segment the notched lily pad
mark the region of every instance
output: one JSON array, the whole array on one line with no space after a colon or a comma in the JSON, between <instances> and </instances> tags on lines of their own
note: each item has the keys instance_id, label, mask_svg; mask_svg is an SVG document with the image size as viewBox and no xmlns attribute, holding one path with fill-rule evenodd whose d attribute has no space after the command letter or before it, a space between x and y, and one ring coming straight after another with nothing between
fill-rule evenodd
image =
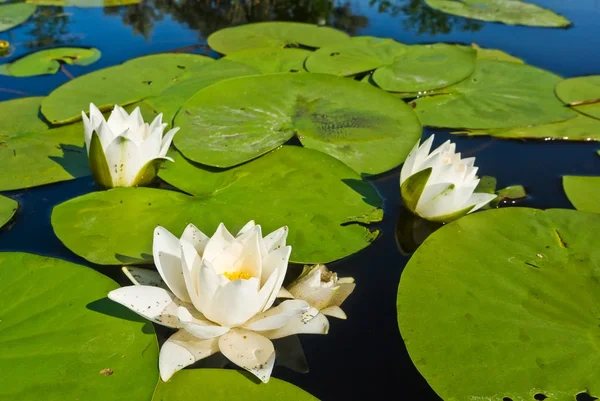
<instances>
[{"instance_id":1,"label":"notched lily pad","mask_svg":"<svg viewBox=\"0 0 600 401\"><path fill-rule=\"evenodd\" d=\"M16 77L26 77L39 75L52 74L56 73L60 68L61 63L85 66L89 65L97 61L101 57L101 53L98 49L92 48L71 48L65 47L63 48L56 48L35 52L18 59L8 64L0 65L0 75L8 75Z\"/></svg>"},{"instance_id":2,"label":"notched lily pad","mask_svg":"<svg viewBox=\"0 0 600 401\"><path fill-rule=\"evenodd\" d=\"M563 176L562 182L564 190L569 200L577 210L595 213L600 213L600 177L590 176Z\"/></svg>"},{"instance_id":3,"label":"notched lily pad","mask_svg":"<svg viewBox=\"0 0 600 401\"><path fill-rule=\"evenodd\" d=\"M19 205L16 201L8 197L0 196L0 227L2 227L8 223L13 217L17 211Z\"/></svg>"},{"instance_id":4,"label":"notched lily pad","mask_svg":"<svg viewBox=\"0 0 600 401\"><path fill-rule=\"evenodd\" d=\"M20 3L12 3L8 4L0 4L0 32L6 31L25 22L34 14L37 9L35 5Z\"/></svg>"},{"instance_id":5,"label":"notched lily pad","mask_svg":"<svg viewBox=\"0 0 600 401\"><path fill-rule=\"evenodd\" d=\"M575 110L581 113L600 120L600 75L594 76L588 76L566 79L558 83L556 87L556 94L560 100L571 107Z\"/></svg>"}]
</instances>

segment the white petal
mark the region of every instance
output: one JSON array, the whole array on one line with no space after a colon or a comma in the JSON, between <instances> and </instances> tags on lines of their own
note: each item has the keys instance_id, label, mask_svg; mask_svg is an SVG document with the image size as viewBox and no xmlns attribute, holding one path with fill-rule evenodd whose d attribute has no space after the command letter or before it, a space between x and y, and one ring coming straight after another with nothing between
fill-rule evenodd
<instances>
[{"instance_id":1,"label":"white petal","mask_svg":"<svg viewBox=\"0 0 600 401\"><path fill-rule=\"evenodd\" d=\"M262 262L262 268L261 281L269 278L270 274L276 272L277 274L277 279L273 289L263 309L265 310L271 307L275 300L283 283L283 281L287 272L289 258L291 253L291 246L285 246L270 253Z\"/></svg>"},{"instance_id":2,"label":"white petal","mask_svg":"<svg viewBox=\"0 0 600 401\"><path fill-rule=\"evenodd\" d=\"M181 241L186 241L193 245L199 255L202 256L205 248L210 238L207 236L194 225L190 223L185 229L181 237Z\"/></svg>"},{"instance_id":3,"label":"white petal","mask_svg":"<svg viewBox=\"0 0 600 401\"><path fill-rule=\"evenodd\" d=\"M409 177L413 174L414 164L419 150L420 140L419 139L407 157L402 167L400 175L400 185Z\"/></svg>"},{"instance_id":4,"label":"white petal","mask_svg":"<svg viewBox=\"0 0 600 401\"><path fill-rule=\"evenodd\" d=\"M117 133L112 132L104 120L101 120L98 126L95 130L98 135L103 148L106 151L109 146L114 140L117 134Z\"/></svg>"},{"instance_id":5,"label":"white petal","mask_svg":"<svg viewBox=\"0 0 600 401\"><path fill-rule=\"evenodd\" d=\"M245 273L252 277L261 278L262 260L259 241L259 231L258 233L256 227L247 233L251 237L247 238L241 237L233 241L211 260L207 258L213 266L217 274L240 272Z\"/></svg>"},{"instance_id":6,"label":"white petal","mask_svg":"<svg viewBox=\"0 0 600 401\"><path fill-rule=\"evenodd\" d=\"M168 339L163 345L160 351L159 360L159 367L161 379L165 381L169 380L174 373L186 367L219 351L218 342L218 338L206 340L200 340L184 330L179 330Z\"/></svg>"},{"instance_id":7,"label":"white petal","mask_svg":"<svg viewBox=\"0 0 600 401\"><path fill-rule=\"evenodd\" d=\"M167 230L161 226L157 226L154 231L153 248L153 258L159 274L170 289L178 298L185 302L192 302L186 286L182 269L182 261L180 257L181 253L180 248L180 240Z\"/></svg>"},{"instance_id":8,"label":"white petal","mask_svg":"<svg viewBox=\"0 0 600 401\"><path fill-rule=\"evenodd\" d=\"M115 135L122 134L127 128L125 125L125 120L128 116L128 113L118 105L115 105L107 121L108 126Z\"/></svg>"},{"instance_id":9,"label":"white petal","mask_svg":"<svg viewBox=\"0 0 600 401\"><path fill-rule=\"evenodd\" d=\"M216 291L216 288L210 292L206 292L206 289L199 282L200 271L202 267L202 260L192 244L184 240L180 240L180 252L182 264L182 271L185 286L193 304L200 312L205 313L210 304L212 297ZM201 294L201 290L205 292Z\"/></svg>"},{"instance_id":10,"label":"white petal","mask_svg":"<svg viewBox=\"0 0 600 401\"><path fill-rule=\"evenodd\" d=\"M238 328L232 330L219 338L219 349L230 361L252 373L265 383L269 381L274 364L275 358L275 351L272 342L268 339L254 332Z\"/></svg>"},{"instance_id":11,"label":"white petal","mask_svg":"<svg viewBox=\"0 0 600 401\"><path fill-rule=\"evenodd\" d=\"M139 285L159 287L167 290L169 289L167 285L163 280L159 273L155 270L151 270L146 268L142 268L131 266L123 266L121 270L124 271L123 272L134 285Z\"/></svg>"},{"instance_id":12,"label":"white petal","mask_svg":"<svg viewBox=\"0 0 600 401\"><path fill-rule=\"evenodd\" d=\"M413 174L418 171L416 169L420 168L420 165L428 158L434 139L434 135L432 135L421 144L415 158L413 169Z\"/></svg>"},{"instance_id":13,"label":"white petal","mask_svg":"<svg viewBox=\"0 0 600 401\"><path fill-rule=\"evenodd\" d=\"M288 298L293 299L294 297L288 290L283 287L281 287L277 295L277 298Z\"/></svg>"},{"instance_id":14,"label":"white petal","mask_svg":"<svg viewBox=\"0 0 600 401\"><path fill-rule=\"evenodd\" d=\"M225 248L228 247L231 242L233 242L234 238L225 227L222 222L218 227L216 231L210 239L204 251L202 258L207 261L211 263L218 255L222 253Z\"/></svg>"},{"instance_id":15,"label":"white petal","mask_svg":"<svg viewBox=\"0 0 600 401\"><path fill-rule=\"evenodd\" d=\"M277 306L269 309L261 314L256 316L243 326L246 329L254 331L261 331L279 329L288 323L293 318L309 310L309 305L305 301L299 300L289 300L283 302Z\"/></svg>"},{"instance_id":16,"label":"white petal","mask_svg":"<svg viewBox=\"0 0 600 401\"><path fill-rule=\"evenodd\" d=\"M258 294L258 279L254 278L245 279L231 281L218 289L207 312L203 312L207 318L223 326L230 327L235 327L243 324L255 315L261 311Z\"/></svg>"},{"instance_id":17,"label":"white petal","mask_svg":"<svg viewBox=\"0 0 600 401\"><path fill-rule=\"evenodd\" d=\"M154 322L168 327L177 328L181 327L177 314L177 306L184 306L173 294L166 290L159 287L135 285L133 286L123 287L112 291L108 294L108 298L128 308L141 316Z\"/></svg>"},{"instance_id":18,"label":"white petal","mask_svg":"<svg viewBox=\"0 0 600 401\"><path fill-rule=\"evenodd\" d=\"M208 339L218 337L229 331L228 327L219 326L208 320L200 313L194 310L189 310L183 307L179 307L177 310L177 315L184 329L200 339Z\"/></svg>"},{"instance_id":19,"label":"white petal","mask_svg":"<svg viewBox=\"0 0 600 401\"><path fill-rule=\"evenodd\" d=\"M271 252L285 246L289 230L287 226L284 226L273 232L264 237L263 242L265 246L267 252ZM263 258L267 256L264 254Z\"/></svg>"},{"instance_id":20,"label":"white petal","mask_svg":"<svg viewBox=\"0 0 600 401\"><path fill-rule=\"evenodd\" d=\"M478 210L493 200L498 196L494 194L479 193L475 193L473 194L472 194L467 203L468 204L475 204L475 206L468 213L472 213Z\"/></svg>"},{"instance_id":21,"label":"white petal","mask_svg":"<svg viewBox=\"0 0 600 401\"><path fill-rule=\"evenodd\" d=\"M92 134L94 130L92 127L91 122L88 118L84 111L82 111L81 116L82 114L82 118L84 129L84 139L87 152L88 156L89 156L90 145L91 141Z\"/></svg>"},{"instance_id":22,"label":"white petal","mask_svg":"<svg viewBox=\"0 0 600 401\"><path fill-rule=\"evenodd\" d=\"M154 118L149 127L151 133L155 131L156 130L160 130L161 136L162 139L162 133L164 129L168 124L162 122L163 114L161 113Z\"/></svg>"},{"instance_id":23,"label":"white petal","mask_svg":"<svg viewBox=\"0 0 600 401\"><path fill-rule=\"evenodd\" d=\"M144 163L148 161L161 156L160 152L161 148L161 144L162 134L159 130L151 131L150 132L147 138L141 142L140 151L141 156L140 156Z\"/></svg>"},{"instance_id":24,"label":"white petal","mask_svg":"<svg viewBox=\"0 0 600 401\"><path fill-rule=\"evenodd\" d=\"M117 136L110 144L105 151L107 161L110 172L113 179L113 183L115 187L129 187L143 166L140 163L139 150L134 142L124 136Z\"/></svg>"},{"instance_id":25,"label":"white petal","mask_svg":"<svg viewBox=\"0 0 600 401\"><path fill-rule=\"evenodd\" d=\"M161 148L160 152L160 156L163 157L167 154L168 151L174 136L179 130L179 126L168 131L164 136L162 140Z\"/></svg>"},{"instance_id":26,"label":"white petal","mask_svg":"<svg viewBox=\"0 0 600 401\"><path fill-rule=\"evenodd\" d=\"M242 235L255 227L256 225L254 220L251 220L243 226L236 235L236 238L240 237Z\"/></svg>"},{"instance_id":27,"label":"white petal","mask_svg":"<svg viewBox=\"0 0 600 401\"><path fill-rule=\"evenodd\" d=\"M144 121L139 107L136 107L130 115L126 118L124 123L125 123L126 128L133 132L136 132L138 128L144 124Z\"/></svg>"},{"instance_id":28,"label":"white petal","mask_svg":"<svg viewBox=\"0 0 600 401\"><path fill-rule=\"evenodd\" d=\"M100 111L93 103L90 103L90 109L89 116L91 124L92 129L95 130L99 127L101 123L105 121L103 114Z\"/></svg>"},{"instance_id":29,"label":"white petal","mask_svg":"<svg viewBox=\"0 0 600 401\"><path fill-rule=\"evenodd\" d=\"M335 317L343 320L347 319L347 316L339 306L331 306L321 310L321 313L324 315Z\"/></svg>"},{"instance_id":30,"label":"white petal","mask_svg":"<svg viewBox=\"0 0 600 401\"><path fill-rule=\"evenodd\" d=\"M325 316L317 311L315 316L315 310L311 309L303 314L292 318L284 327L270 331L261 332L264 336L270 339L275 339L297 334L327 334L329 329L329 322Z\"/></svg>"}]
</instances>

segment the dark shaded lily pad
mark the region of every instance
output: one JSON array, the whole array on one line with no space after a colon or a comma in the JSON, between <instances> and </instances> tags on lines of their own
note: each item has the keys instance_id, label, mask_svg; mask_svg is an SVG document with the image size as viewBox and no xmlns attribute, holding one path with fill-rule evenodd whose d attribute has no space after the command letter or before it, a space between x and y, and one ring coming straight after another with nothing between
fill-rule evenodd
<instances>
[{"instance_id":1,"label":"dark shaded lily pad","mask_svg":"<svg viewBox=\"0 0 600 401\"><path fill-rule=\"evenodd\" d=\"M14 200L8 197L0 196L0 227L4 226L4 225L10 221L15 214L18 208L18 203Z\"/></svg>"},{"instance_id":2,"label":"dark shaded lily pad","mask_svg":"<svg viewBox=\"0 0 600 401\"><path fill-rule=\"evenodd\" d=\"M37 9L35 5L20 3L12 3L8 4L4 4L0 5L0 32L6 31L25 22L34 14Z\"/></svg>"},{"instance_id":3,"label":"dark shaded lily pad","mask_svg":"<svg viewBox=\"0 0 600 401\"><path fill-rule=\"evenodd\" d=\"M10 63L0 66L0 75L9 75L17 77L26 77L39 75L52 74L56 73L60 68L60 63L72 64L76 65L85 66L89 65L97 61L101 57L101 53L98 49L92 48L68 48L56 48L35 52Z\"/></svg>"}]
</instances>

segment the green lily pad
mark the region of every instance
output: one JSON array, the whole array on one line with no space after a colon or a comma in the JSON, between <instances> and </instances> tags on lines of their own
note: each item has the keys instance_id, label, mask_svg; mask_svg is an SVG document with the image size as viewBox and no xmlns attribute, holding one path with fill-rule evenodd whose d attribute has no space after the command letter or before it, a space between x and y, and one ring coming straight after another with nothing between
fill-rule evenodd
<instances>
[{"instance_id":1,"label":"green lily pad","mask_svg":"<svg viewBox=\"0 0 600 401\"><path fill-rule=\"evenodd\" d=\"M458 131L453 133L473 136L482 135L488 135L500 138L523 138L564 140L579 141L600 140L600 120L588 117L584 115L576 115L575 117L564 121L553 123L523 127L519 127L503 129L478 130Z\"/></svg>"},{"instance_id":2,"label":"green lily pad","mask_svg":"<svg viewBox=\"0 0 600 401\"><path fill-rule=\"evenodd\" d=\"M143 0L26 0L26 2L30 4L34 4L42 6L58 6L79 7L83 8L104 7L122 6L140 3Z\"/></svg>"},{"instance_id":3,"label":"green lily pad","mask_svg":"<svg viewBox=\"0 0 600 401\"><path fill-rule=\"evenodd\" d=\"M299 45L313 48L317 48L330 45L348 40L349 36L343 32L332 28L305 23L289 22L260 22L221 29L211 34L207 39L209 47L222 54L228 54L248 49L270 47L278 48L291 47Z\"/></svg>"},{"instance_id":4,"label":"green lily pad","mask_svg":"<svg viewBox=\"0 0 600 401\"><path fill-rule=\"evenodd\" d=\"M8 197L0 196L0 227L6 225L13 217L18 209L19 205L16 201Z\"/></svg>"},{"instance_id":5,"label":"green lily pad","mask_svg":"<svg viewBox=\"0 0 600 401\"><path fill-rule=\"evenodd\" d=\"M196 162L217 167L231 167L255 158L278 147L295 135L305 147L320 150L341 160L356 171L372 174L380 173L391 169L402 163L422 133L421 127L414 113L404 102L385 92L352 80L324 74L305 74L284 73L237 78L216 83L199 92L182 106L175 119L175 125L182 128L175 138L175 145L186 157Z\"/></svg>"},{"instance_id":6,"label":"green lily pad","mask_svg":"<svg viewBox=\"0 0 600 401\"><path fill-rule=\"evenodd\" d=\"M501 50L497 49L481 48L476 44L472 44L472 48L476 49L477 53L477 60L488 60L503 61L512 62L520 64L524 64L524 61L521 59L513 56Z\"/></svg>"},{"instance_id":7,"label":"green lily pad","mask_svg":"<svg viewBox=\"0 0 600 401\"><path fill-rule=\"evenodd\" d=\"M152 325L106 298L107 293L119 287L114 281L86 267L61 260L22 253L0 253L0 345L2 349L0 356L0 400L38 401L42 398L48 401L109 400L147 401L151 399L158 377L158 346Z\"/></svg>"},{"instance_id":8,"label":"green lily pad","mask_svg":"<svg viewBox=\"0 0 600 401\"><path fill-rule=\"evenodd\" d=\"M563 121L576 116L575 112L565 107L554 95L554 88L561 78L547 71L526 65L503 61L479 60L473 75L467 79L457 84L439 91L433 96L427 96L415 100L415 110L424 125L438 127L477 129L506 128L544 124Z\"/></svg>"},{"instance_id":9,"label":"green lily pad","mask_svg":"<svg viewBox=\"0 0 600 401\"><path fill-rule=\"evenodd\" d=\"M588 176L563 176L562 180L564 190L569 200L577 210L595 213L600 213L600 177Z\"/></svg>"},{"instance_id":10,"label":"green lily pad","mask_svg":"<svg viewBox=\"0 0 600 401\"><path fill-rule=\"evenodd\" d=\"M565 27L571 24L569 20L561 16L550 10L546 9L534 4L518 0L424 0L428 5L433 8L449 14L479 20L497 22L512 25L519 25L543 27Z\"/></svg>"},{"instance_id":11,"label":"green lily pad","mask_svg":"<svg viewBox=\"0 0 600 401\"><path fill-rule=\"evenodd\" d=\"M41 132L49 129L48 125L40 118L40 108L43 97L26 97L0 102L0 141L25 133L34 132Z\"/></svg>"},{"instance_id":12,"label":"green lily pad","mask_svg":"<svg viewBox=\"0 0 600 401\"><path fill-rule=\"evenodd\" d=\"M572 108L581 113L595 118L600 120L600 74L593 76L589 76L572 78L564 80L558 83L556 87L556 94L560 100L567 104L572 104Z\"/></svg>"},{"instance_id":13,"label":"green lily pad","mask_svg":"<svg viewBox=\"0 0 600 401\"><path fill-rule=\"evenodd\" d=\"M196 369L179 371L169 382L159 382L152 401L188 401L192 400L229 401L253 401L276 400L312 401L318 401L318 399L298 387L284 381L272 377L267 384L257 384L239 371L220 369Z\"/></svg>"},{"instance_id":14,"label":"green lily pad","mask_svg":"<svg viewBox=\"0 0 600 401\"><path fill-rule=\"evenodd\" d=\"M260 75L260 71L248 65L224 59L220 59L215 62L206 64L206 66L191 73L184 74L180 78L180 82L168 88L155 97L146 99L145 103L161 113L163 113L163 121L172 122L177 112L184 103L199 91L204 88L222 80L241 76L256 75Z\"/></svg>"},{"instance_id":15,"label":"green lily pad","mask_svg":"<svg viewBox=\"0 0 600 401\"><path fill-rule=\"evenodd\" d=\"M9 4L4 4L0 5L0 32L6 31L25 22L34 14L37 9L35 5L20 3L13 3Z\"/></svg>"},{"instance_id":16,"label":"green lily pad","mask_svg":"<svg viewBox=\"0 0 600 401\"><path fill-rule=\"evenodd\" d=\"M211 58L198 55L178 53L179 54L160 54L141 57L130 60L120 65L99 70L82 76L68 82L56 89L47 97L43 100L41 110L43 115L53 124L63 124L76 121L81 118L81 112L89 110L90 102L94 103L101 111L111 109L116 104L123 106L131 104L152 96L158 95L168 87L180 82L180 76L191 71L197 71L208 63L215 62Z\"/></svg>"},{"instance_id":17,"label":"green lily pad","mask_svg":"<svg viewBox=\"0 0 600 401\"><path fill-rule=\"evenodd\" d=\"M554 209L547 211L513 207L485 211L469 215L443 227L430 236L414 254L402 274L398 291L398 324L409 354L416 367L443 400L540 400L573 401L578 393L586 392L594 397L600 395L600 378L596 373L600 368L600 330L598 324L600 317L600 253L594 244L600 233L600 216L571 210Z\"/></svg>"},{"instance_id":18,"label":"green lily pad","mask_svg":"<svg viewBox=\"0 0 600 401\"><path fill-rule=\"evenodd\" d=\"M304 49L292 48L259 48L245 50L227 55L224 59L247 65L259 71L264 74L283 72L298 72L305 71L304 66L305 59L313 52Z\"/></svg>"},{"instance_id":19,"label":"green lily pad","mask_svg":"<svg viewBox=\"0 0 600 401\"><path fill-rule=\"evenodd\" d=\"M56 48L35 52L10 63L2 65L3 69L0 71L0 75L9 75L17 77L26 77L39 75L52 74L56 73L60 68L61 63L71 64L83 66L89 65L97 61L101 57L101 53L98 49L92 48L71 48L65 47L63 48Z\"/></svg>"},{"instance_id":20,"label":"green lily pad","mask_svg":"<svg viewBox=\"0 0 600 401\"><path fill-rule=\"evenodd\" d=\"M193 223L210 236L222 221L234 231L252 219L262 226L265 234L285 225L289 227L288 243L292 246L291 260L300 263L323 263L343 258L368 246L378 235L378 231L368 229L352 222L367 223L382 220L381 200L374 188L357 174L338 160L320 152L293 146L285 146L259 159L235 168L217 172L192 165L176 152L169 154L175 159L160 174L161 178L180 189L197 196L190 196L177 192L146 188L130 188L91 193L68 201L55 207L52 214L52 224L57 237L73 252L95 263L109 265L152 262L152 232L158 224L175 233L180 233L188 223Z\"/></svg>"}]
</instances>

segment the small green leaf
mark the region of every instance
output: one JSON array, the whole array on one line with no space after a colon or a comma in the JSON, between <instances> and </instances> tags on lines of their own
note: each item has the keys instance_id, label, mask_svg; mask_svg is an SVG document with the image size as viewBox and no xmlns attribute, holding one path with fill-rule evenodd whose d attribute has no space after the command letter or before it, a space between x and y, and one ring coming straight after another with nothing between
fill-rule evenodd
<instances>
[{"instance_id":1,"label":"small green leaf","mask_svg":"<svg viewBox=\"0 0 600 401\"><path fill-rule=\"evenodd\" d=\"M562 181L564 190L569 200L574 206L578 210L586 212L600 213L600 177L588 176L564 176Z\"/></svg>"},{"instance_id":2,"label":"small green leaf","mask_svg":"<svg viewBox=\"0 0 600 401\"><path fill-rule=\"evenodd\" d=\"M4 4L0 5L0 32L6 31L25 22L34 14L37 9L35 5L20 3L12 3L8 4Z\"/></svg>"},{"instance_id":3,"label":"small green leaf","mask_svg":"<svg viewBox=\"0 0 600 401\"><path fill-rule=\"evenodd\" d=\"M2 227L8 223L13 217L17 211L19 204L14 200L8 197L0 196L0 227Z\"/></svg>"},{"instance_id":4,"label":"small green leaf","mask_svg":"<svg viewBox=\"0 0 600 401\"><path fill-rule=\"evenodd\" d=\"M98 49L92 48L53 48L32 53L3 66L8 75L16 77L26 77L56 73L60 68L61 63L71 64L83 66L89 65L97 61L101 57L101 53Z\"/></svg>"}]
</instances>

